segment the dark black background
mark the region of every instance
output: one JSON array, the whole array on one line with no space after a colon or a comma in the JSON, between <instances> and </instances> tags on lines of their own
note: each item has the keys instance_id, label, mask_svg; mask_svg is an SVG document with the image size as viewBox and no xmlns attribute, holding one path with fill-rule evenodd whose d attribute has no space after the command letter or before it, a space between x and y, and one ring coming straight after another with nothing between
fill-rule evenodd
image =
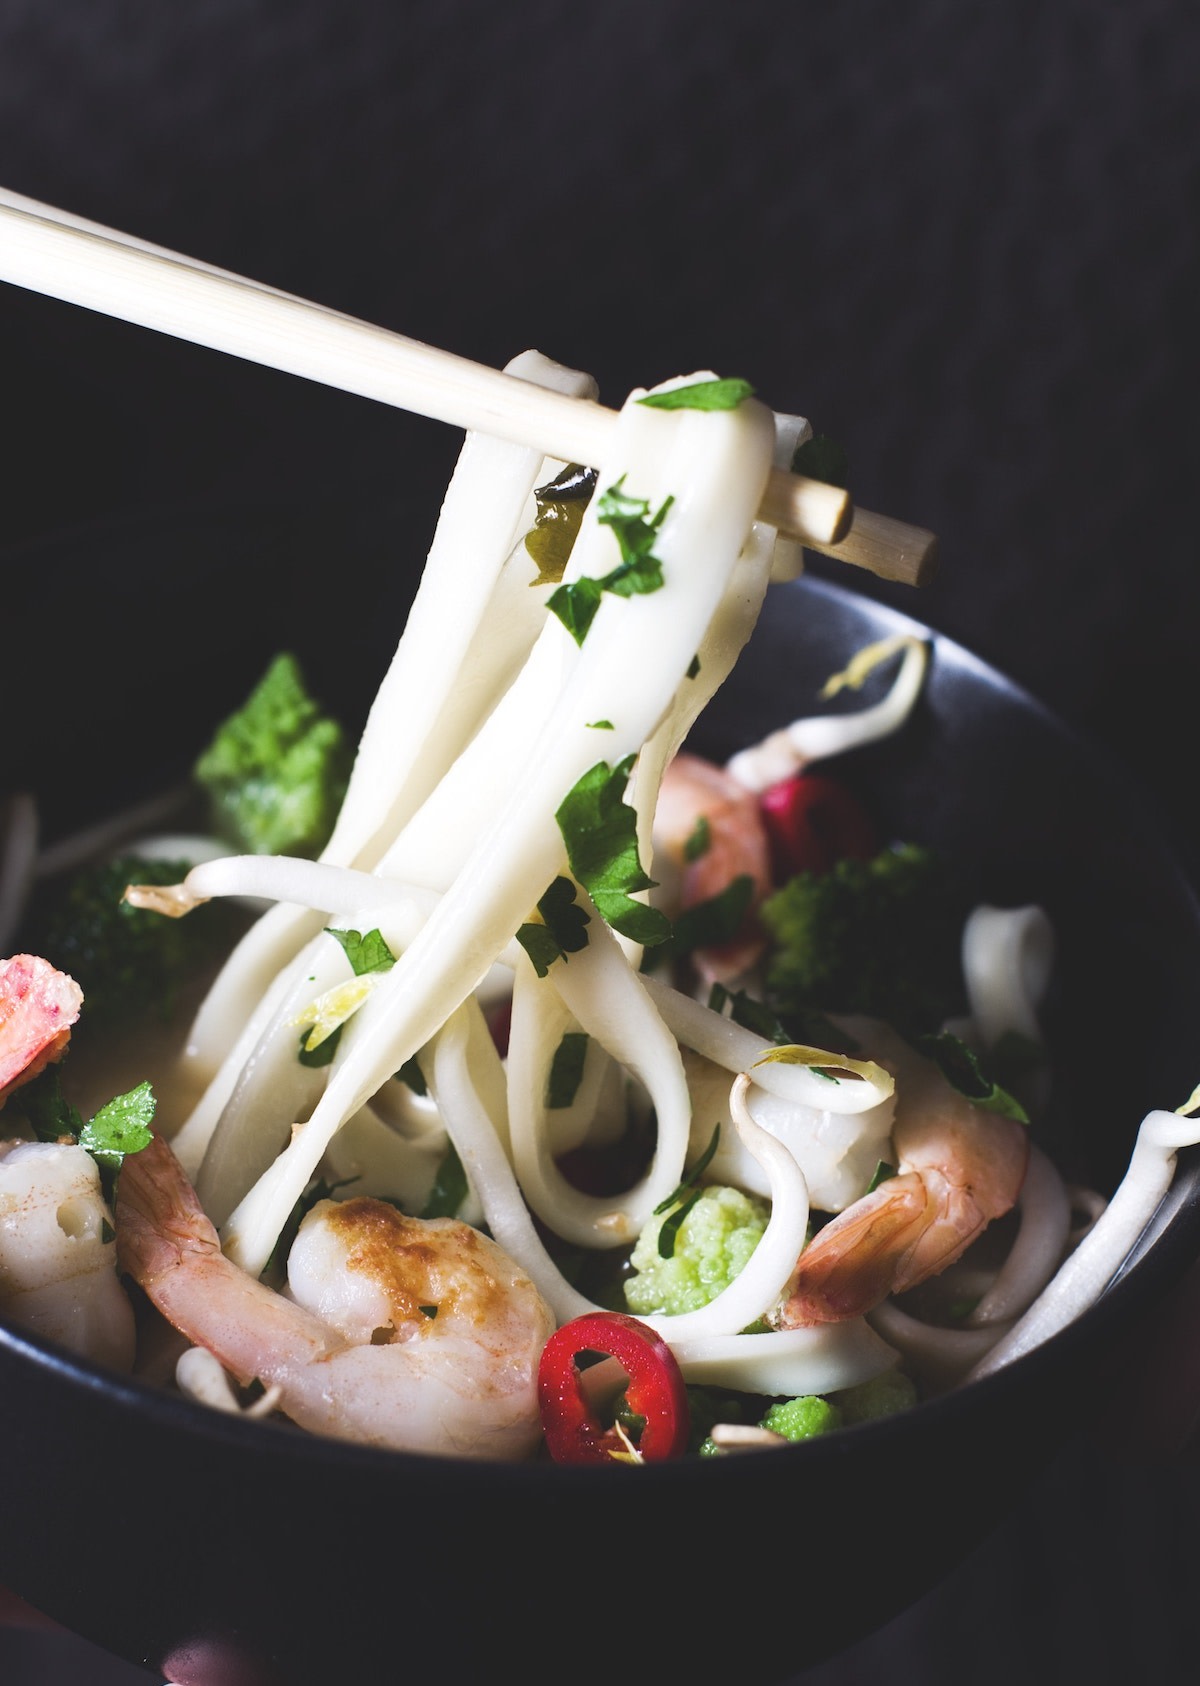
<instances>
[{"instance_id":1,"label":"dark black background","mask_svg":"<svg viewBox=\"0 0 1200 1686\"><path fill-rule=\"evenodd\" d=\"M621 0L596 5L200 0L185 7L121 0L0 0L0 184L495 366L529 345L596 374L604 401L618 405L629 387L702 366L747 377L774 408L802 412L847 448L858 503L937 531L942 572L919 594L856 574L854 582L969 644L1100 740L1129 770L1130 800L1154 803L1191 857L1199 576L1194 519L1200 28L1186 0L817 5ZM359 638L364 701L396 636L385 609L420 565L459 439L450 428L0 286L0 386L6 423L0 479L0 657L8 674L4 778L24 778L22 713L33 676L84 674L131 686L146 615L170 612L184 656L215 627L203 658L236 689L272 641L294 636L318 667L325 638ZM1176 1550L1194 1488L1185 1474L1115 1467L1085 1446L950 1585L884 1634L804 1682L1187 1679ZM220 612L192 602L186 542L164 543L161 576L141 593L88 567L89 534L175 530L233 507L275 555L301 534L329 543L330 579L264 603L252 580L234 580ZM21 1684L101 1677L102 1661L19 1636ZM930 1471L931 1505L970 1504L970 1472ZM89 623L98 604L129 634L122 649L99 651ZM354 612L340 613L337 586L355 579ZM881 1494L878 1525L905 1531Z\"/></svg>"}]
</instances>

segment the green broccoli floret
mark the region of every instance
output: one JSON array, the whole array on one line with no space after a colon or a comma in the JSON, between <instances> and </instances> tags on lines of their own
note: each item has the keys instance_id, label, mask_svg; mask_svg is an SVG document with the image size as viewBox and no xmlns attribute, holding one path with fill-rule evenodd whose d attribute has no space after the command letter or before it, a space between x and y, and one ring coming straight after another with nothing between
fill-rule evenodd
<instances>
[{"instance_id":1,"label":"green broccoli floret","mask_svg":"<svg viewBox=\"0 0 1200 1686\"><path fill-rule=\"evenodd\" d=\"M783 1436L790 1441L799 1441L830 1432L842 1426L843 1419L838 1407L823 1397L811 1395L776 1401L761 1419L760 1426Z\"/></svg>"},{"instance_id":2,"label":"green broccoli floret","mask_svg":"<svg viewBox=\"0 0 1200 1686\"><path fill-rule=\"evenodd\" d=\"M900 1370L893 1368L869 1380L841 1391L837 1395L837 1403L846 1424L854 1424L897 1413L915 1406L918 1396L916 1386L912 1379Z\"/></svg>"},{"instance_id":3,"label":"green broccoli floret","mask_svg":"<svg viewBox=\"0 0 1200 1686\"><path fill-rule=\"evenodd\" d=\"M342 728L309 696L297 659L288 652L277 655L243 706L219 726L211 742L195 763L193 776L208 794L214 830L234 847L248 853L316 856L329 838L347 785L351 756Z\"/></svg>"},{"instance_id":4,"label":"green broccoli floret","mask_svg":"<svg viewBox=\"0 0 1200 1686\"><path fill-rule=\"evenodd\" d=\"M668 1246L669 1256L663 1257L659 1238L665 1224L674 1227L678 1209L654 1216L642 1230L629 1261L634 1273L626 1279L624 1287L627 1306L634 1315L676 1315L704 1306L728 1286L745 1265L766 1228L770 1206L760 1198L729 1187L710 1185L699 1190Z\"/></svg>"},{"instance_id":5,"label":"green broccoli floret","mask_svg":"<svg viewBox=\"0 0 1200 1686\"><path fill-rule=\"evenodd\" d=\"M76 979L84 993L83 1022L112 1024L152 1012L166 1021L172 1015L181 988L197 977L235 934L236 917L228 905L216 902L199 908L182 920L131 907L121 899L128 884L176 884L188 873L189 863L183 860L149 860L127 855L87 866L62 880L51 880L39 895L30 916L29 946Z\"/></svg>"},{"instance_id":6,"label":"green broccoli floret","mask_svg":"<svg viewBox=\"0 0 1200 1686\"><path fill-rule=\"evenodd\" d=\"M859 1013L887 1020L906 1036L938 1030L946 1018L965 1010L960 958L961 928L967 909L965 896L946 863L928 847L903 843L867 861L843 859L825 874L801 873L763 902L760 912L773 944L767 963L766 986L770 1004L784 1023L814 1009L830 1013Z\"/></svg>"}]
</instances>

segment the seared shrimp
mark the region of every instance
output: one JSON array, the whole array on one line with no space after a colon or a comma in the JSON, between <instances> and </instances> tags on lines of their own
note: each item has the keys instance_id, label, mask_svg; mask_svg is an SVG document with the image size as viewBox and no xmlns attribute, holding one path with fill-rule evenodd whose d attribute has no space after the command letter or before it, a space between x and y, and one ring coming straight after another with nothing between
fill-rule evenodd
<instances>
[{"instance_id":1,"label":"seared shrimp","mask_svg":"<svg viewBox=\"0 0 1200 1686\"><path fill-rule=\"evenodd\" d=\"M749 910L736 937L727 943L695 952L692 959L706 982L731 982L751 968L762 953L765 938L752 912L771 888L769 843L756 795L715 764L688 753L678 753L668 765L660 787L653 832L656 863L666 862L678 877L679 904L685 909L719 896L737 877L749 876L752 886Z\"/></svg>"},{"instance_id":2,"label":"seared shrimp","mask_svg":"<svg viewBox=\"0 0 1200 1686\"><path fill-rule=\"evenodd\" d=\"M277 1395L279 1411L313 1432L380 1446L479 1458L518 1459L531 1453L539 1440L536 1366L555 1319L528 1278L488 1238L455 1219L416 1220L373 1198L319 1202L303 1221L290 1256L288 1294L277 1293L223 1256L218 1237L169 1146L158 1138L123 1165L117 1203L118 1256L166 1319L196 1345L208 1349L243 1386L257 1379Z\"/></svg>"},{"instance_id":3,"label":"seared shrimp","mask_svg":"<svg viewBox=\"0 0 1200 1686\"><path fill-rule=\"evenodd\" d=\"M889 1296L910 1289L951 1265L989 1223L1013 1207L1024 1179L1030 1149L1025 1125L972 1104L949 1084L938 1068L885 1028L873 1026L864 1041L896 1078L896 1114L891 1138L898 1171L823 1227L801 1254L794 1283L780 1320L788 1328L864 1315Z\"/></svg>"},{"instance_id":4,"label":"seared shrimp","mask_svg":"<svg viewBox=\"0 0 1200 1686\"><path fill-rule=\"evenodd\" d=\"M22 954L0 961L0 1107L13 1089L35 1077L45 1066L65 1054L72 1026L77 1019L83 996L75 981L39 957Z\"/></svg>"}]
</instances>

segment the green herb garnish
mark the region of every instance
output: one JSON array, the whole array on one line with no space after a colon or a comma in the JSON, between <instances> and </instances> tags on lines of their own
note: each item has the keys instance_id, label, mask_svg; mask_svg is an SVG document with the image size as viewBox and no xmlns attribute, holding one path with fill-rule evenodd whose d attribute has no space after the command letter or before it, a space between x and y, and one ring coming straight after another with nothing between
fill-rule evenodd
<instances>
[{"instance_id":1,"label":"green herb garnish","mask_svg":"<svg viewBox=\"0 0 1200 1686\"><path fill-rule=\"evenodd\" d=\"M608 925L634 941L648 946L666 941L672 932L670 922L662 911L632 899L637 891L655 888L655 882L643 871L638 854L635 810L622 800L635 757L631 754L613 767L602 761L593 766L570 790L555 813L574 877L583 885Z\"/></svg>"},{"instance_id":2,"label":"green herb garnish","mask_svg":"<svg viewBox=\"0 0 1200 1686\"><path fill-rule=\"evenodd\" d=\"M695 862L706 854L711 846L711 825L707 815L700 815L684 844L683 851L685 860L690 863Z\"/></svg>"},{"instance_id":3,"label":"green herb garnish","mask_svg":"<svg viewBox=\"0 0 1200 1686\"><path fill-rule=\"evenodd\" d=\"M792 1045L795 1039L783 1026L768 1006L744 990L730 991L723 985L716 983L712 986L708 1003L711 1010L723 1013L728 1005L730 1020L780 1046Z\"/></svg>"},{"instance_id":4,"label":"green herb garnish","mask_svg":"<svg viewBox=\"0 0 1200 1686\"><path fill-rule=\"evenodd\" d=\"M582 645L605 591L624 597L655 592L663 586L662 567L652 548L660 526L674 500L668 497L651 518L649 502L622 492L623 477L603 492L597 503L597 522L613 528L622 562L600 580L586 576L558 587L547 600L547 607L557 615L578 645Z\"/></svg>"},{"instance_id":5,"label":"green herb garnish","mask_svg":"<svg viewBox=\"0 0 1200 1686\"><path fill-rule=\"evenodd\" d=\"M90 1120L85 1120L77 1108L63 1097L59 1067L53 1063L32 1081L22 1086L10 1100L14 1112L21 1111L40 1142L72 1141L89 1152L99 1167L102 1190L111 1207L115 1199L117 1177L125 1156L145 1149L152 1139L151 1125L157 1103L148 1081L104 1104Z\"/></svg>"},{"instance_id":6,"label":"green herb garnish","mask_svg":"<svg viewBox=\"0 0 1200 1686\"><path fill-rule=\"evenodd\" d=\"M720 1124L714 1130L706 1149L674 1191L653 1210L655 1216L670 1212L660 1227L657 1242L659 1256L663 1258L673 1257L679 1231L689 1212L701 1197L703 1191L696 1184L716 1153L720 1135Z\"/></svg>"},{"instance_id":7,"label":"green herb garnish","mask_svg":"<svg viewBox=\"0 0 1200 1686\"><path fill-rule=\"evenodd\" d=\"M709 379L650 393L637 400L640 405L667 410L692 409L703 411L721 411L734 409L745 399L753 395L754 389L748 381L737 377Z\"/></svg>"},{"instance_id":8,"label":"green herb garnish","mask_svg":"<svg viewBox=\"0 0 1200 1686\"><path fill-rule=\"evenodd\" d=\"M468 1191L468 1181L465 1169L452 1142L445 1152L426 1203L419 1216L423 1218L454 1217L460 1209Z\"/></svg>"},{"instance_id":9,"label":"green herb garnish","mask_svg":"<svg viewBox=\"0 0 1200 1686\"><path fill-rule=\"evenodd\" d=\"M547 1082L546 1104L549 1109L568 1108L574 1100L583 1074L589 1038L585 1032L566 1032L561 1039L552 1060Z\"/></svg>"},{"instance_id":10,"label":"green herb garnish","mask_svg":"<svg viewBox=\"0 0 1200 1686\"><path fill-rule=\"evenodd\" d=\"M976 1053L957 1037L947 1032L917 1037L915 1046L936 1064L951 1085L974 1104L1023 1124L1029 1124L1028 1115L1019 1101L985 1072Z\"/></svg>"},{"instance_id":11,"label":"green herb garnish","mask_svg":"<svg viewBox=\"0 0 1200 1686\"><path fill-rule=\"evenodd\" d=\"M336 939L345 952L355 977L389 970L395 963L396 958L377 928L364 934L351 930L326 928L328 933Z\"/></svg>"},{"instance_id":12,"label":"green herb garnish","mask_svg":"<svg viewBox=\"0 0 1200 1686\"><path fill-rule=\"evenodd\" d=\"M575 886L570 879L560 875L554 879L536 905L542 922L530 921L519 926L516 936L529 957L539 978L545 976L551 964L585 948L588 940L586 932L589 916L575 901Z\"/></svg>"}]
</instances>

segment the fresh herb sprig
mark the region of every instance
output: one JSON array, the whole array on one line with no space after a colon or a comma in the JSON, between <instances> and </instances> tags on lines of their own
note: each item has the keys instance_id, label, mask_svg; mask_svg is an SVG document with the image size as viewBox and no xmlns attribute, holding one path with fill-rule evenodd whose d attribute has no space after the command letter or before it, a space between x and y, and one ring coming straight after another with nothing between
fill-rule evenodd
<instances>
[{"instance_id":1,"label":"fresh herb sprig","mask_svg":"<svg viewBox=\"0 0 1200 1686\"><path fill-rule=\"evenodd\" d=\"M656 882L643 871L638 852L635 810L622 800L635 757L631 754L613 766L599 761L578 780L555 811L573 876L586 889L607 924L633 941L650 946L666 941L671 935L670 921L662 911L634 899L638 891L656 888Z\"/></svg>"},{"instance_id":2,"label":"fresh herb sprig","mask_svg":"<svg viewBox=\"0 0 1200 1686\"><path fill-rule=\"evenodd\" d=\"M580 647L584 643L605 591L625 598L657 592L664 584L661 562L653 553L653 544L674 499L667 497L651 517L649 501L622 491L624 476L603 492L597 501L597 521L612 528L622 558L618 566L600 579L584 576L562 585L547 599L547 607L557 616Z\"/></svg>"},{"instance_id":3,"label":"fresh herb sprig","mask_svg":"<svg viewBox=\"0 0 1200 1686\"><path fill-rule=\"evenodd\" d=\"M149 1081L109 1101L86 1121L76 1106L63 1096L59 1068L53 1064L18 1091L12 1108L22 1111L40 1142L73 1142L89 1152L99 1167L102 1188L110 1207L115 1199L117 1178L125 1157L148 1146L153 1137L151 1126L157 1104Z\"/></svg>"},{"instance_id":4,"label":"fresh herb sprig","mask_svg":"<svg viewBox=\"0 0 1200 1686\"><path fill-rule=\"evenodd\" d=\"M516 937L529 957L539 977L544 977L553 963L585 948L588 941L586 929L591 917L575 902L575 886L568 877L560 875L554 879L536 905L541 920L524 922L517 930Z\"/></svg>"}]
</instances>

